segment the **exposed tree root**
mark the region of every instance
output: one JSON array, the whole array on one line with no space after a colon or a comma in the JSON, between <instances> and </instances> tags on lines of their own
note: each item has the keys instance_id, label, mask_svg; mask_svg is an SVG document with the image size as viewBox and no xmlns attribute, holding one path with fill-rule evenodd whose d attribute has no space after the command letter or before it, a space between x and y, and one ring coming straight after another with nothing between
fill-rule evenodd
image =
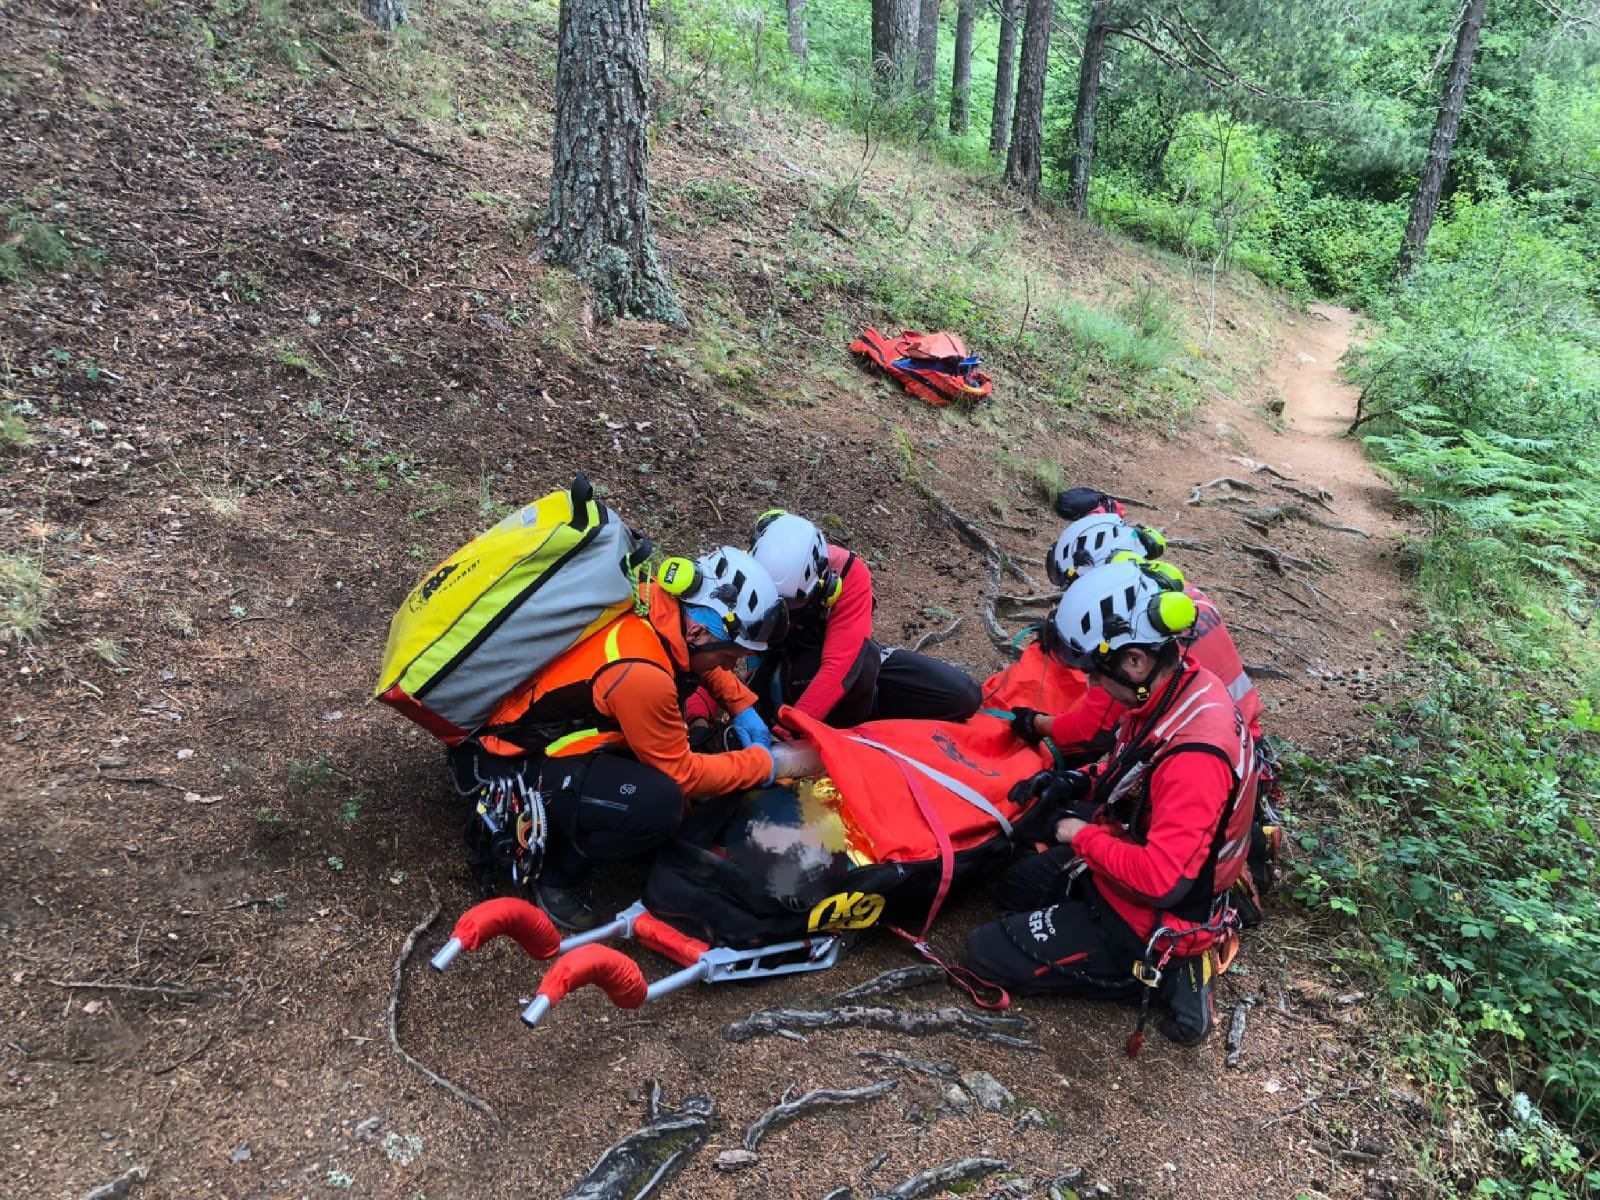
<instances>
[{"instance_id":1,"label":"exposed tree root","mask_svg":"<svg viewBox=\"0 0 1600 1200\"><path fill-rule=\"evenodd\" d=\"M1013 610L1034 607L1053 607L1059 600L1061 595L1059 591L1045 593L1025 594L997 593L994 598L997 609Z\"/></svg>"},{"instance_id":2,"label":"exposed tree root","mask_svg":"<svg viewBox=\"0 0 1600 1200\"><path fill-rule=\"evenodd\" d=\"M403 1049L398 1037L398 1011L402 995L405 967L419 939L437 920L443 905L430 883L431 908L425 918L410 931L397 956L392 971L392 983L387 1012L387 1031L390 1047L399 1059L469 1107L483 1114L499 1131L503 1131L503 1124L494 1109L480 1098L460 1087L423 1064Z\"/></svg>"},{"instance_id":3,"label":"exposed tree root","mask_svg":"<svg viewBox=\"0 0 1600 1200\"><path fill-rule=\"evenodd\" d=\"M1226 1063L1227 1067L1237 1067L1242 1057L1248 1014L1255 1002L1254 997L1249 997L1237 1005L1233 1012L1226 1037L1226 1048L1227 1052Z\"/></svg>"},{"instance_id":4,"label":"exposed tree root","mask_svg":"<svg viewBox=\"0 0 1600 1200\"><path fill-rule=\"evenodd\" d=\"M1211 543L1178 537L1166 537L1166 547L1208 554L1215 552Z\"/></svg>"},{"instance_id":5,"label":"exposed tree root","mask_svg":"<svg viewBox=\"0 0 1600 1200\"><path fill-rule=\"evenodd\" d=\"M864 1063L880 1063L945 1081L955 1081L958 1077L958 1072L953 1062L915 1059L892 1052L871 1050L857 1052L856 1058Z\"/></svg>"},{"instance_id":6,"label":"exposed tree root","mask_svg":"<svg viewBox=\"0 0 1600 1200\"><path fill-rule=\"evenodd\" d=\"M1253 468L1252 474L1267 474L1272 476L1279 480L1292 481L1294 477L1289 476L1279 471L1267 464L1261 463Z\"/></svg>"},{"instance_id":7,"label":"exposed tree root","mask_svg":"<svg viewBox=\"0 0 1600 1200\"><path fill-rule=\"evenodd\" d=\"M1010 657L1019 657L1019 652L995 615L995 600L1002 575L1009 574L1028 587L1034 586L1033 580L979 527L947 503L939 493L924 481L917 479L914 485L923 497L965 541L984 555L988 569L980 612L986 631L996 648Z\"/></svg>"},{"instance_id":8,"label":"exposed tree root","mask_svg":"<svg viewBox=\"0 0 1600 1200\"><path fill-rule=\"evenodd\" d=\"M1287 681L1292 681L1294 677L1290 672L1270 664L1245 664L1246 672L1254 678Z\"/></svg>"},{"instance_id":9,"label":"exposed tree root","mask_svg":"<svg viewBox=\"0 0 1600 1200\"><path fill-rule=\"evenodd\" d=\"M1220 477L1194 485L1190 497L1186 503L1192 507L1205 502L1204 493L1210 489L1221 486L1226 486L1239 491L1259 494L1263 490L1255 484L1232 477ZM1225 499L1228 497L1220 497L1217 499Z\"/></svg>"},{"instance_id":10,"label":"exposed tree root","mask_svg":"<svg viewBox=\"0 0 1600 1200\"><path fill-rule=\"evenodd\" d=\"M1259 528L1264 534L1267 526L1285 519L1294 518L1323 529L1355 535L1363 539L1370 539L1371 534L1355 526L1325 520L1298 503L1257 508L1248 515L1241 514L1240 519Z\"/></svg>"},{"instance_id":11,"label":"exposed tree root","mask_svg":"<svg viewBox=\"0 0 1600 1200\"><path fill-rule=\"evenodd\" d=\"M843 1089L816 1089L791 1100L784 1100L762 1114L745 1132L742 1145L753 1152L767 1132L812 1113L829 1109L846 1108L865 1103L882 1096L899 1086L899 1079L889 1079L853 1088Z\"/></svg>"},{"instance_id":12,"label":"exposed tree root","mask_svg":"<svg viewBox=\"0 0 1600 1200\"><path fill-rule=\"evenodd\" d=\"M1006 1161L987 1157L973 1157L945 1164L911 1177L873 1200L913 1200L947 1190L951 1185L981 1178L994 1172L1007 1169L1009 1165Z\"/></svg>"},{"instance_id":13,"label":"exposed tree root","mask_svg":"<svg viewBox=\"0 0 1600 1200\"><path fill-rule=\"evenodd\" d=\"M1299 567L1306 570L1327 571L1328 567L1315 561L1288 553L1263 544L1235 540L1234 544L1242 550L1266 561L1278 575L1287 576L1289 567Z\"/></svg>"},{"instance_id":14,"label":"exposed tree root","mask_svg":"<svg viewBox=\"0 0 1600 1200\"><path fill-rule=\"evenodd\" d=\"M941 631L930 631L925 633L915 642L911 648L914 652L919 652L926 647L934 645L949 639L963 626L966 617L958 617L950 626Z\"/></svg>"},{"instance_id":15,"label":"exposed tree root","mask_svg":"<svg viewBox=\"0 0 1600 1200\"><path fill-rule=\"evenodd\" d=\"M1331 503L1333 498L1332 493L1319 487L1314 491L1295 487L1285 483L1275 483L1271 485L1277 489L1322 507L1331 513L1335 511Z\"/></svg>"},{"instance_id":16,"label":"exposed tree root","mask_svg":"<svg viewBox=\"0 0 1600 1200\"><path fill-rule=\"evenodd\" d=\"M566 1200L644 1200L680 1172L694 1152L708 1140L714 1129L715 1104L707 1094L689 1096L676 1111L661 1110L659 1086L652 1083L649 1122L606 1150L579 1184L567 1195Z\"/></svg>"},{"instance_id":17,"label":"exposed tree root","mask_svg":"<svg viewBox=\"0 0 1600 1200\"><path fill-rule=\"evenodd\" d=\"M756 1037L823 1029L868 1028L915 1037L948 1033L1017 1049L1038 1050L1043 1048L1019 1035L1031 1033L1035 1023L1023 1017L977 1013L953 1007L931 1010L901 1010L884 1007L845 1006L826 1010L779 1008L761 1010L725 1026L722 1037L731 1042L743 1042Z\"/></svg>"},{"instance_id":18,"label":"exposed tree root","mask_svg":"<svg viewBox=\"0 0 1600 1200\"><path fill-rule=\"evenodd\" d=\"M856 1003L871 998L875 998L941 982L945 976L944 968L930 964L920 964L890 970L835 995L832 999L834 1003Z\"/></svg>"}]
</instances>

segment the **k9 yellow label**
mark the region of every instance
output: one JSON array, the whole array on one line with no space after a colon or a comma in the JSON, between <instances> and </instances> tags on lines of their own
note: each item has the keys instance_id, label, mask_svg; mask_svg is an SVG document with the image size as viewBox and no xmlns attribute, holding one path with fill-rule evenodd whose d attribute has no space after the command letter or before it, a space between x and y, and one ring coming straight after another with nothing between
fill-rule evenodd
<instances>
[{"instance_id":1,"label":"k9 yellow label","mask_svg":"<svg viewBox=\"0 0 1600 1200\"><path fill-rule=\"evenodd\" d=\"M876 923L884 911L885 903L883 895L872 893L846 892L826 897L813 908L809 916L808 929L813 932L868 928Z\"/></svg>"}]
</instances>

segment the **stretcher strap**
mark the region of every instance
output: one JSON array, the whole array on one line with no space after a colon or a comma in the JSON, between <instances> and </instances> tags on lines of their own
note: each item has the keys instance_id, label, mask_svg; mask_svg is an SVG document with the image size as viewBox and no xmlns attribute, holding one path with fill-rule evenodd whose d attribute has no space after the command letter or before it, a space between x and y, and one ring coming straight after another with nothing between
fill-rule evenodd
<instances>
[{"instance_id":1,"label":"stretcher strap","mask_svg":"<svg viewBox=\"0 0 1600 1200\"><path fill-rule=\"evenodd\" d=\"M910 773L905 771L905 765L909 765L996 821L1009 839L1013 836L1013 825L996 806L972 787L894 748L858 735L850 735L850 740L885 752L902 764L901 769L911 787L915 798L926 816L929 808L925 795L919 793Z\"/></svg>"},{"instance_id":2,"label":"stretcher strap","mask_svg":"<svg viewBox=\"0 0 1600 1200\"><path fill-rule=\"evenodd\" d=\"M964 967L947 964L929 946L927 938L948 894L954 875L954 850L948 831L940 820L919 779L896 756L899 767L922 817L937 841L940 858L940 879L920 934L915 936L894 925L887 926L890 930L907 941L918 954L941 969L949 980L964 991L978 1007L986 1009L1003 1009L1009 1006L1010 998L1005 989L986 980Z\"/></svg>"}]
</instances>

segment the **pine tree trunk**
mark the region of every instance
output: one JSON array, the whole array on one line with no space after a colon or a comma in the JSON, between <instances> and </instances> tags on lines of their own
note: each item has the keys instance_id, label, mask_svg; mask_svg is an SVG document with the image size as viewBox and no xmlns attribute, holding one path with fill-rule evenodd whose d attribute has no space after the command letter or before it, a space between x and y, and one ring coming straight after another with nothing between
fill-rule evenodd
<instances>
[{"instance_id":1,"label":"pine tree trunk","mask_svg":"<svg viewBox=\"0 0 1600 1200\"><path fill-rule=\"evenodd\" d=\"M1417 191L1407 222L1398 261L1398 273L1404 278L1422 257L1435 216L1460 123L1466 93L1486 8L1486 0L1469 0L1464 13L1450 70Z\"/></svg>"},{"instance_id":2,"label":"pine tree trunk","mask_svg":"<svg viewBox=\"0 0 1600 1200\"><path fill-rule=\"evenodd\" d=\"M910 78L915 56L918 19L918 0L872 0L872 57L874 69L883 85L892 90Z\"/></svg>"},{"instance_id":3,"label":"pine tree trunk","mask_svg":"<svg viewBox=\"0 0 1600 1200\"><path fill-rule=\"evenodd\" d=\"M550 260L573 268L594 287L602 307L613 314L682 323L683 315L659 260L648 222L648 77L646 0L562 0L559 13L556 106L551 193L544 232Z\"/></svg>"},{"instance_id":4,"label":"pine tree trunk","mask_svg":"<svg viewBox=\"0 0 1600 1200\"><path fill-rule=\"evenodd\" d=\"M949 129L953 135L962 136L968 132L970 120L971 67L977 0L959 0L955 41Z\"/></svg>"},{"instance_id":5,"label":"pine tree trunk","mask_svg":"<svg viewBox=\"0 0 1600 1200\"><path fill-rule=\"evenodd\" d=\"M919 115L924 124L931 125L935 117L937 60L940 0L921 0L917 29L917 60L914 84L918 97Z\"/></svg>"},{"instance_id":6,"label":"pine tree trunk","mask_svg":"<svg viewBox=\"0 0 1600 1200\"><path fill-rule=\"evenodd\" d=\"M407 23L407 16L404 0L362 0L362 10L367 19L381 32L392 32L398 25Z\"/></svg>"},{"instance_id":7,"label":"pine tree trunk","mask_svg":"<svg viewBox=\"0 0 1600 1200\"><path fill-rule=\"evenodd\" d=\"M1054 5L1053 0L1027 0L1011 140L1004 177L1005 184L1037 199L1041 183L1043 106Z\"/></svg>"},{"instance_id":8,"label":"pine tree trunk","mask_svg":"<svg viewBox=\"0 0 1600 1200\"><path fill-rule=\"evenodd\" d=\"M1090 11L1080 68L1080 79L1074 118L1074 151L1070 168L1069 200L1073 211L1079 216L1086 215L1095 137L1095 117L1110 28L1109 15L1112 0L1094 0Z\"/></svg>"},{"instance_id":9,"label":"pine tree trunk","mask_svg":"<svg viewBox=\"0 0 1600 1200\"><path fill-rule=\"evenodd\" d=\"M804 17L805 0L786 0L788 47L792 57L803 66L808 62L809 50Z\"/></svg>"},{"instance_id":10,"label":"pine tree trunk","mask_svg":"<svg viewBox=\"0 0 1600 1200\"><path fill-rule=\"evenodd\" d=\"M997 72L991 124L990 153L995 158L1005 157L1008 148L1016 77L1016 50L1024 0L1001 0L999 41L997 49Z\"/></svg>"}]
</instances>

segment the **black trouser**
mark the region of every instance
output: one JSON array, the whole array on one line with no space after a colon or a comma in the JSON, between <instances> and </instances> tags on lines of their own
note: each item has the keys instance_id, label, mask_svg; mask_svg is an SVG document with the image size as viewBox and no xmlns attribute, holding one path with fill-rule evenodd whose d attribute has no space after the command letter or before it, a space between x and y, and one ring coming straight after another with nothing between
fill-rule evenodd
<instances>
[{"instance_id":1,"label":"black trouser","mask_svg":"<svg viewBox=\"0 0 1600 1200\"><path fill-rule=\"evenodd\" d=\"M1019 861L1002 877L998 890L1007 915L973 930L966 947L965 965L982 977L1019 994L1054 994L1127 1003L1138 1000L1143 987L1132 975L1132 966L1143 958L1144 944L1131 927L1101 898L1086 870L1071 879L1067 868L1073 857L1070 847L1061 846Z\"/></svg>"},{"instance_id":2,"label":"black trouser","mask_svg":"<svg viewBox=\"0 0 1600 1200\"><path fill-rule=\"evenodd\" d=\"M844 729L874 719L964 720L974 714L981 705L981 686L951 664L905 649L884 650L869 639L845 680L846 693L827 716L827 724ZM812 682L821 664L821 645L783 647L764 656L752 681L764 720L774 722L779 704L794 704Z\"/></svg>"},{"instance_id":3,"label":"black trouser","mask_svg":"<svg viewBox=\"0 0 1600 1200\"><path fill-rule=\"evenodd\" d=\"M452 752L451 763L458 790L469 795L475 781L508 774L520 775L541 793L547 816L548 834L540 877L558 885L570 885L585 879L597 862L639 857L670 838L682 819L685 804L681 790L667 774L623 754L605 752L543 760L498 758L469 745ZM475 813L470 819L474 828L481 824Z\"/></svg>"}]
</instances>

